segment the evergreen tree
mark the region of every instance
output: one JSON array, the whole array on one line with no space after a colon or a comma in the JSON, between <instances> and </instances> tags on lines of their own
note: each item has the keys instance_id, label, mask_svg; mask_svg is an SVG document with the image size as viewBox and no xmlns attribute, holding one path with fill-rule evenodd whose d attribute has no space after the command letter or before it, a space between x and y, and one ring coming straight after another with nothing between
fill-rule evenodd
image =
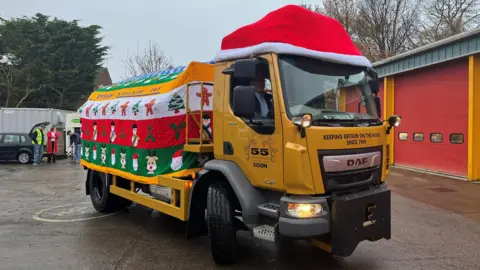
<instances>
[{"instance_id":1,"label":"evergreen tree","mask_svg":"<svg viewBox=\"0 0 480 270\"><path fill-rule=\"evenodd\" d=\"M174 113L177 114L180 112L180 109L185 109L185 105L183 99L176 93L175 93L172 98L169 102L168 109L170 111L174 110Z\"/></svg>"}]
</instances>

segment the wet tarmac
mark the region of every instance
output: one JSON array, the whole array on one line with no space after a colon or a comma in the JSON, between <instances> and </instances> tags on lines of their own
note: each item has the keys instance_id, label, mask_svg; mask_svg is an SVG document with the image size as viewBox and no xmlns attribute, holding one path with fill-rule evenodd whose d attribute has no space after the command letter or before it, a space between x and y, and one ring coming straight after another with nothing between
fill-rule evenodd
<instances>
[{"instance_id":1,"label":"wet tarmac","mask_svg":"<svg viewBox=\"0 0 480 270\"><path fill-rule=\"evenodd\" d=\"M136 205L125 211L107 216L96 214L83 190L85 173L80 167L63 162L56 164L45 164L38 166L11 164L0 164L0 269L308 269L480 269L480 232L479 211L480 185L397 170L390 177L392 189L395 193L392 198L392 239L361 243L352 256L347 258L331 258L320 250L300 242L293 247L291 257L276 259L274 244L252 238L245 233L240 233L238 238L240 257L238 263L231 267L217 267L211 259L208 238L186 240L184 236L184 224L168 216L155 212L149 215L147 209ZM446 193L445 189L455 190Z\"/></svg>"}]
</instances>

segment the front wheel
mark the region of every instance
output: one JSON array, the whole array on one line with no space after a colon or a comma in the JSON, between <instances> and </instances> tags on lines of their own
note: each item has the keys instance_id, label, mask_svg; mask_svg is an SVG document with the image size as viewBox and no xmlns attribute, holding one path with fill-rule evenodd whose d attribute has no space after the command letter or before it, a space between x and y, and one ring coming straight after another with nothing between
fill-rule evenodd
<instances>
[{"instance_id":1,"label":"front wheel","mask_svg":"<svg viewBox=\"0 0 480 270\"><path fill-rule=\"evenodd\" d=\"M28 164L31 160L31 155L27 152L22 152L20 153L19 154L17 158L18 160L21 164Z\"/></svg>"},{"instance_id":2,"label":"front wheel","mask_svg":"<svg viewBox=\"0 0 480 270\"><path fill-rule=\"evenodd\" d=\"M210 241L212 255L215 262L222 265L234 263L236 258L236 231L234 219L235 210L234 205L233 192L227 183L223 181L215 181L210 185L207 196L207 210L208 230Z\"/></svg>"},{"instance_id":3,"label":"front wheel","mask_svg":"<svg viewBox=\"0 0 480 270\"><path fill-rule=\"evenodd\" d=\"M101 213L106 213L118 211L125 207L125 199L114 194L110 193L109 183L107 181L107 174L94 171L90 171L89 190L90 195L92 204L97 211Z\"/></svg>"}]
</instances>

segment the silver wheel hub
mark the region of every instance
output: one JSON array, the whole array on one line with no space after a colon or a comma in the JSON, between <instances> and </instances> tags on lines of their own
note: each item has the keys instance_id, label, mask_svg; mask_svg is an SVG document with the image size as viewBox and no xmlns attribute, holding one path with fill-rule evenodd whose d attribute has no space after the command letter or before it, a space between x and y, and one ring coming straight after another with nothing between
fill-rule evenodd
<instances>
[{"instance_id":1,"label":"silver wheel hub","mask_svg":"<svg viewBox=\"0 0 480 270\"><path fill-rule=\"evenodd\" d=\"M19 158L20 162L25 163L29 161L29 156L30 155L24 153L20 154Z\"/></svg>"}]
</instances>

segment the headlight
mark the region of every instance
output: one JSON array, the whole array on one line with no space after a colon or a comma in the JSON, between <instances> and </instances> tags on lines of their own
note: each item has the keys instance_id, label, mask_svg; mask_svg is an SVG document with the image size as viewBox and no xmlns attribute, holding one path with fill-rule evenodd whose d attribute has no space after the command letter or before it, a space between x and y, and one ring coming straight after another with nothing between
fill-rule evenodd
<instances>
[{"instance_id":1,"label":"headlight","mask_svg":"<svg viewBox=\"0 0 480 270\"><path fill-rule=\"evenodd\" d=\"M304 204L288 203L288 207L287 210L288 214L294 217L301 218L305 218L316 217L321 215L323 209L321 204Z\"/></svg>"}]
</instances>

